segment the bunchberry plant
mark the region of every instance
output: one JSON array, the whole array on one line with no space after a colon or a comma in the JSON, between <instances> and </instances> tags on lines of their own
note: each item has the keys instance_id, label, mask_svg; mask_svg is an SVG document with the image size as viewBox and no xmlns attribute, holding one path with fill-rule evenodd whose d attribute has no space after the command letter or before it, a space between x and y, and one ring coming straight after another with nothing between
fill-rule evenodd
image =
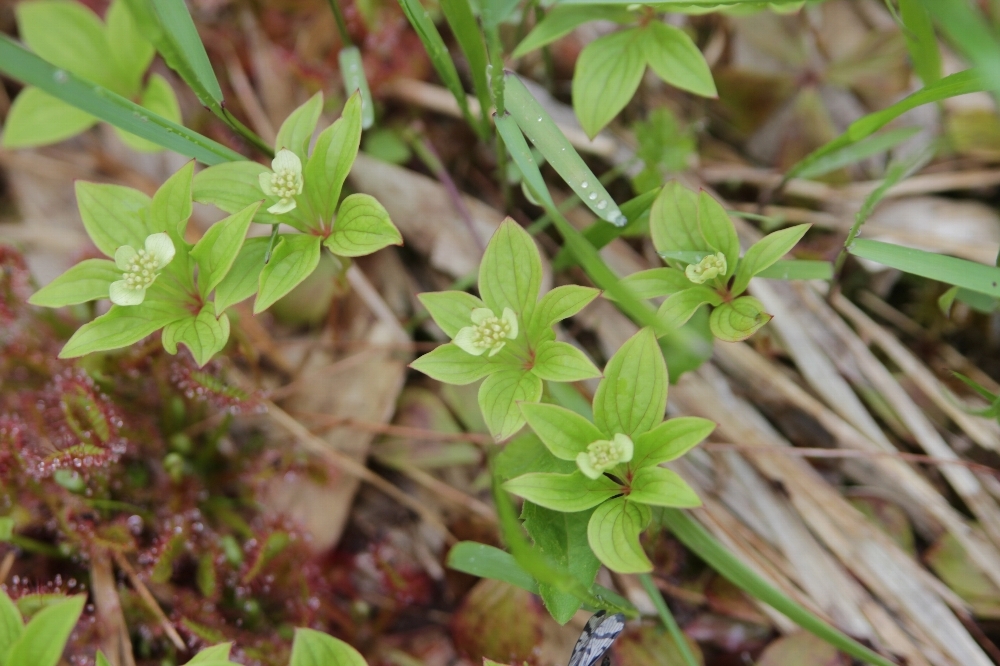
<instances>
[{"instance_id":1,"label":"bunchberry plant","mask_svg":"<svg viewBox=\"0 0 1000 666\"><path fill-rule=\"evenodd\" d=\"M4 591L0 589L0 662L6 666L55 666L59 663L70 635L82 612L86 599L84 595L51 599L25 624L18 606Z\"/></svg>"},{"instance_id":2,"label":"bunchberry plant","mask_svg":"<svg viewBox=\"0 0 1000 666\"><path fill-rule=\"evenodd\" d=\"M362 103L360 93L353 94L345 105L341 118L320 133L310 154L309 146L323 106L323 93L318 93L289 116L281 126L276 139L276 154L270 169L253 161L230 162L209 167L195 177L193 195L196 201L214 205L227 212L237 212L254 202L265 201L254 217L255 222L274 225L285 224L301 233L275 233L272 238L250 238L235 261L231 278L219 286L215 301L223 308L256 294L254 313L263 311L310 275L319 263L322 248L326 248L346 266L346 258L367 255L389 245L402 244L402 238L383 206L370 195L352 194L340 200L345 180L358 153L362 130Z\"/></svg>"},{"instance_id":3,"label":"bunchberry plant","mask_svg":"<svg viewBox=\"0 0 1000 666\"><path fill-rule=\"evenodd\" d=\"M558 286L539 299L542 271L540 255L532 237L509 217L501 225L488 244L480 265L478 286L481 298L459 291L422 293L419 298L440 328L453 340L416 360L411 366L439 381L451 384L469 384L485 378L478 391L479 405L492 435L499 441L507 439L524 425L524 418L518 404L539 402L543 391L543 381L570 382L600 376L600 371L575 346L555 340L554 324L579 312L600 293L596 289L574 285Z\"/></svg>"},{"instance_id":4,"label":"bunchberry plant","mask_svg":"<svg viewBox=\"0 0 1000 666\"><path fill-rule=\"evenodd\" d=\"M74 266L32 296L29 303L50 307L60 307L108 298L113 304L109 311L78 329L61 351L60 358L71 358L93 352L126 347L162 328L162 344L169 353L176 353L178 344L186 345L199 365L204 365L228 341L230 326L224 307L210 297L229 273L242 246L250 222L261 202L256 202L217 223L193 246L184 240L184 232L192 210L191 188L194 165L192 161L166 181L151 199L141 192L123 186L80 182L76 185L78 206L87 232L96 247L110 259L87 259Z\"/></svg>"},{"instance_id":5,"label":"bunchberry plant","mask_svg":"<svg viewBox=\"0 0 1000 666\"><path fill-rule=\"evenodd\" d=\"M697 417L681 417L664 421L668 386L667 369L653 330L646 327L625 343L610 359L593 399L593 421L557 405L524 403L519 405L529 426L542 441L553 459L536 461L534 467L559 470L521 474L505 482L503 488L543 508L568 513L589 512L586 540L599 561L616 572L629 573L652 571L652 565L640 546L639 537L651 521L650 507L695 507L701 503L695 492L676 473L659 465L678 458L704 439L716 427L713 422Z\"/></svg>"},{"instance_id":6,"label":"bunchberry plant","mask_svg":"<svg viewBox=\"0 0 1000 666\"><path fill-rule=\"evenodd\" d=\"M158 74L151 74L144 85L143 78L155 53L153 45L142 36L124 0L114 0L108 8L104 22L83 3L69 0L44 0L17 4L16 11L19 35L32 51L54 65L114 92L173 122L181 123L180 111L174 92L166 80ZM97 123L97 118L34 87L27 87L15 98L5 123L2 145L9 148L21 148L51 144L76 136ZM161 146L114 128L122 140L133 149L150 152L162 150Z\"/></svg>"},{"instance_id":7,"label":"bunchberry plant","mask_svg":"<svg viewBox=\"0 0 1000 666\"><path fill-rule=\"evenodd\" d=\"M515 58L548 43L568 33L579 24L596 19L603 19L625 24L632 23L637 25L597 38L585 47L577 60L572 83L573 106L581 125L592 138L623 109L636 92L648 65L660 79L671 85L704 97L716 97L717 91L709 66L695 44L685 32L658 19L652 7L635 4L628 7L555 6L515 50Z\"/></svg>"},{"instance_id":8,"label":"bunchberry plant","mask_svg":"<svg viewBox=\"0 0 1000 666\"><path fill-rule=\"evenodd\" d=\"M724 341L739 341L750 337L771 319L758 299L744 294L752 277L760 274L780 260L803 236L810 225L798 225L771 233L753 245L741 259L739 242L734 225L723 207L706 192L695 193L671 181L661 191L650 210L650 229L654 246L668 266L634 273L623 281L643 298L667 297L659 308L658 317L666 327L678 327L687 322L697 309L706 304L711 305L710 327L714 337Z\"/></svg>"}]
</instances>

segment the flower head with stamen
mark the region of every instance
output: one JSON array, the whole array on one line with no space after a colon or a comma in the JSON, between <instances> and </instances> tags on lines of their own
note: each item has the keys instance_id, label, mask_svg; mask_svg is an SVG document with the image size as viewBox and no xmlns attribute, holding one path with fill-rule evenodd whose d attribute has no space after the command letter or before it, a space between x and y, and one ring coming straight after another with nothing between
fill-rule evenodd
<instances>
[{"instance_id":1,"label":"flower head with stamen","mask_svg":"<svg viewBox=\"0 0 1000 666\"><path fill-rule=\"evenodd\" d=\"M109 294L111 302L120 306L138 305L143 302L146 290L152 285L159 273L173 258L175 254L174 244L167 233L155 233L145 239L144 248L137 250L127 245L119 247L115 253L115 262L118 268L124 272L123 278L110 284Z\"/></svg>"},{"instance_id":2,"label":"flower head with stamen","mask_svg":"<svg viewBox=\"0 0 1000 666\"><path fill-rule=\"evenodd\" d=\"M702 284L721 275L725 276L727 269L727 263L725 255L720 252L705 256L699 263L688 265L685 269L685 276L692 282L696 284Z\"/></svg>"},{"instance_id":3,"label":"flower head with stamen","mask_svg":"<svg viewBox=\"0 0 1000 666\"><path fill-rule=\"evenodd\" d=\"M618 433L610 440L600 440L590 443L585 451L578 454L576 460L579 469L588 477L592 479L598 479L605 471L614 467L619 464L628 462L632 459L634 448L633 442L628 436Z\"/></svg>"},{"instance_id":4,"label":"flower head with stamen","mask_svg":"<svg viewBox=\"0 0 1000 666\"><path fill-rule=\"evenodd\" d=\"M303 192L303 170L300 158L290 150L280 149L272 162L272 172L262 172L259 176L260 186L266 196L279 198L278 202L268 208L268 212L275 214L287 213L296 207L295 197Z\"/></svg>"},{"instance_id":5,"label":"flower head with stamen","mask_svg":"<svg viewBox=\"0 0 1000 666\"><path fill-rule=\"evenodd\" d=\"M470 354L478 356L489 350L489 356L494 356L503 348L507 340L517 339L518 333L518 324L516 315L511 308L505 307L500 318L496 316L493 311L487 308L477 308L471 311L472 325L460 329L454 339L455 344L460 348Z\"/></svg>"}]
</instances>

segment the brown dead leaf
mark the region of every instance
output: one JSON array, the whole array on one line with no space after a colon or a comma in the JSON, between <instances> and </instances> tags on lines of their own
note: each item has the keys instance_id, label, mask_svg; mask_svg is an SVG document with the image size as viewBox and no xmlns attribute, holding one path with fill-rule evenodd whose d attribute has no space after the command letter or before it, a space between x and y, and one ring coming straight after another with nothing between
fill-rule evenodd
<instances>
[{"instance_id":1,"label":"brown dead leaf","mask_svg":"<svg viewBox=\"0 0 1000 666\"><path fill-rule=\"evenodd\" d=\"M478 661L485 657L503 663L538 663L539 649L542 639L542 621L544 612L537 598L528 592L502 582L484 579L473 588L453 616L451 625L453 639L458 650L471 660Z\"/></svg>"},{"instance_id":2,"label":"brown dead leaf","mask_svg":"<svg viewBox=\"0 0 1000 666\"><path fill-rule=\"evenodd\" d=\"M843 666L848 663L834 647L808 632L800 631L781 638L772 643L766 648L757 662L758 666Z\"/></svg>"}]
</instances>

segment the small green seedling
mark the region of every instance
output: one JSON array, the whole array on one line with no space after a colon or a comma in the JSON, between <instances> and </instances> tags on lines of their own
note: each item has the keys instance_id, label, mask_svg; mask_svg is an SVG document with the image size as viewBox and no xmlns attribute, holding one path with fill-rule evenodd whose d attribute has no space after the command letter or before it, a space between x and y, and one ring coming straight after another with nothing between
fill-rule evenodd
<instances>
[{"instance_id":1,"label":"small green seedling","mask_svg":"<svg viewBox=\"0 0 1000 666\"><path fill-rule=\"evenodd\" d=\"M18 606L4 591L0 589L0 664L7 666L55 666L59 663L70 635L82 612L86 598L82 595L46 599L44 606L34 614L26 625Z\"/></svg>"},{"instance_id":2,"label":"small green seedling","mask_svg":"<svg viewBox=\"0 0 1000 666\"><path fill-rule=\"evenodd\" d=\"M143 38L124 0L116 0L108 7L105 23L83 3L67 0L44 0L17 4L16 12L19 34L32 51L54 65L134 101L156 114L179 124L181 120L179 105L170 84L159 74L151 74L144 86L143 77L155 53L153 45ZM98 122L97 118L34 87L28 87L15 98L6 121L2 144L8 148L23 148L56 143L80 134ZM135 150L150 152L162 150L161 146L115 128L122 140Z\"/></svg>"},{"instance_id":3,"label":"small green seedling","mask_svg":"<svg viewBox=\"0 0 1000 666\"><path fill-rule=\"evenodd\" d=\"M697 494L674 472L659 465L681 456L710 434L716 424L696 416L664 420L668 387L667 369L653 331L647 327L628 340L609 361L593 400L593 422L568 409L549 404L520 403L526 421L556 461L539 463L540 468L558 466L561 472L530 472L508 480L502 487L544 508L569 513L592 511L586 528L589 546L600 561L614 571L625 573L651 572L652 565L640 545L639 536L651 521L650 506L687 508L701 505Z\"/></svg>"},{"instance_id":4,"label":"small green seedling","mask_svg":"<svg viewBox=\"0 0 1000 666\"><path fill-rule=\"evenodd\" d=\"M465 292L455 291L424 293L419 298L440 328L453 340L416 360L411 366L439 381L451 384L470 384L485 377L478 394L479 405L492 435L501 442L517 432L526 422L517 404L538 402L542 395L543 381L571 382L600 376L600 372L583 353L571 345L555 340L554 324L579 312L600 293L597 289L574 285L559 286L539 298L542 272L540 255L532 237L509 218L501 224L486 248L479 270L479 288L481 299Z\"/></svg>"},{"instance_id":5,"label":"small green seedling","mask_svg":"<svg viewBox=\"0 0 1000 666\"><path fill-rule=\"evenodd\" d=\"M757 298L744 295L751 278L764 272L782 258L803 236L811 225L798 225L771 233L753 245L741 259L739 242L733 222L719 203L705 192L695 193L674 182L666 184L650 210L650 229L654 246L669 266L638 272L622 280L642 298L667 297L656 314L664 325L671 328L681 327L703 304L711 305L710 328L716 339L732 342L745 340L772 319Z\"/></svg>"},{"instance_id":6,"label":"small green seedling","mask_svg":"<svg viewBox=\"0 0 1000 666\"><path fill-rule=\"evenodd\" d=\"M383 206L370 195L352 194L340 200L345 181L358 152L362 131L362 97L357 92L347 101L341 118L320 133L310 155L309 146L323 106L322 93L318 93L287 117L279 130L276 141L276 155L270 167L248 161L224 163L207 168L195 177L193 193L195 201L214 205L227 212L233 213L263 199L264 203L255 213L254 222L273 225L272 238L249 238L236 259L231 275L219 285L215 300L219 311L256 293L254 313L262 312L308 277L318 265L322 248L326 248L346 266L346 258L370 254L389 245L401 245L402 238ZM277 224L285 224L302 233L278 233Z\"/></svg>"}]
</instances>

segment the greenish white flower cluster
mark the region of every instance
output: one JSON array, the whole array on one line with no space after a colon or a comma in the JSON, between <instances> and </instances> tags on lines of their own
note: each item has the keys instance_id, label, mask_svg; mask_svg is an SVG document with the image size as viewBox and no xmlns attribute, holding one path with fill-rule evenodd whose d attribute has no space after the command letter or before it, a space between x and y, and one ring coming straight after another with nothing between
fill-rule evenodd
<instances>
[{"instance_id":1,"label":"greenish white flower cluster","mask_svg":"<svg viewBox=\"0 0 1000 666\"><path fill-rule=\"evenodd\" d=\"M626 435L620 433L614 435L613 439L595 441L588 445L587 450L579 453L576 459L577 464L583 474L592 479L598 479L605 471L614 467L619 464L628 462L632 460L634 449L633 441Z\"/></svg>"},{"instance_id":2,"label":"greenish white flower cluster","mask_svg":"<svg viewBox=\"0 0 1000 666\"><path fill-rule=\"evenodd\" d=\"M470 354L478 356L489 350L489 356L495 356L505 345L507 340L515 340L518 335L518 324L516 315L511 308L507 307L503 311L501 317L497 317L490 308L477 308L471 311L472 325L462 328L454 338L454 343L460 348Z\"/></svg>"},{"instance_id":3,"label":"greenish white flower cluster","mask_svg":"<svg viewBox=\"0 0 1000 666\"><path fill-rule=\"evenodd\" d=\"M721 275L725 275L727 271L727 263L725 255L721 252L717 252L706 256L698 263L688 265L685 269L685 276L692 282L696 284L702 284Z\"/></svg>"},{"instance_id":4,"label":"greenish white flower cluster","mask_svg":"<svg viewBox=\"0 0 1000 666\"><path fill-rule=\"evenodd\" d=\"M175 256L175 247L168 234L160 232L149 236L145 239L144 248L137 250L127 245L122 246L117 249L114 256L116 266L124 272L123 278L109 285L109 296L112 303L122 306L139 305L144 301L146 290L152 285L159 273Z\"/></svg>"},{"instance_id":5,"label":"greenish white flower cluster","mask_svg":"<svg viewBox=\"0 0 1000 666\"><path fill-rule=\"evenodd\" d=\"M302 193L304 184L302 163L299 157L291 151L286 149L280 149L272 162L272 172L264 172L259 175L260 186L265 195L269 197L279 197L278 202L266 209L273 214L281 214L293 210L296 206L295 197Z\"/></svg>"}]
</instances>

